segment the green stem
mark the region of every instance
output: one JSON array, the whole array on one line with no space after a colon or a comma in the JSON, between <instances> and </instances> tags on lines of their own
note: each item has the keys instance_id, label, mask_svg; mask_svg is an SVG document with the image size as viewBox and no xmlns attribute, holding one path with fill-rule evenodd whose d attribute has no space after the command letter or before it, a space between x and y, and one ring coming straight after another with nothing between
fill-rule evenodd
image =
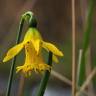
<instances>
[{"instance_id":1,"label":"green stem","mask_svg":"<svg viewBox=\"0 0 96 96\"><path fill-rule=\"evenodd\" d=\"M13 58L12 63L10 72L9 77L7 89L6 96L10 96L12 84L14 71L15 68L16 58L15 56L14 59ZM24 19L21 19L21 20L18 33L17 35L16 44L18 44L20 40L21 35L24 23Z\"/></svg>"},{"instance_id":2,"label":"green stem","mask_svg":"<svg viewBox=\"0 0 96 96\"><path fill-rule=\"evenodd\" d=\"M46 70L40 84L39 89L37 95L38 96L43 96L48 82L50 76L50 72ZM49 52L48 65L52 66L52 52Z\"/></svg>"},{"instance_id":3,"label":"green stem","mask_svg":"<svg viewBox=\"0 0 96 96\"><path fill-rule=\"evenodd\" d=\"M89 2L88 11L87 17L86 20L87 18L86 22L86 26L84 34L84 39L83 46L83 50L81 60L80 66L81 68L80 69L79 77L78 81L79 79L78 84L80 87L83 83L85 79L85 56L90 42L90 38L92 30L92 19L95 5L95 2L96 0L89 0L88 4Z\"/></svg>"},{"instance_id":4,"label":"green stem","mask_svg":"<svg viewBox=\"0 0 96 96\"><path fill-rule=\"evenodd\" d=\"M18 32L16 41L16 45L20 42L21 34L22 36L22 31L24 23L25 20L29 20L29 24L32 23L32 18L33 20L32 16L33 18L33 13L30 11L28 11L24 13L21 17L21 19ZM11 90L13 78L14 71L16 62L16 55L12 61L11 70L10 71L8 83L6 94L6 96L10 96L11 92Z\"/></svg>"}]
</instances>

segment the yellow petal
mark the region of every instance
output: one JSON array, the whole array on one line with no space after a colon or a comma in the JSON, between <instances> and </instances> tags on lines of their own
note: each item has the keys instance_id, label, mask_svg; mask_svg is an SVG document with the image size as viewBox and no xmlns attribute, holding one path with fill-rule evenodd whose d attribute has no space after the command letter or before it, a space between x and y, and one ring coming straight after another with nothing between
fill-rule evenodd
<instances>
[{"instance_id":1,"label":"yellow petal","mask_svg":"<svg viewBox=\"0 0 96 96\"><path fill-rule=\"evenodd\" d=\"M41 34L40 33L36 28L32 28L33 39L35 40L38 39L42 40Z\"/></svg>"},{"instance_id":2,"label":"yellow petal","mask_svg":"<svg viewBox=\"0 0 96 96\"><path fill-rule=\"evenodd\" d=\"M47 64L43 63L39 64L38 63L38 68L39 72L42 71L48 70L50 73L51 66Z\"/></svg>"},{"instance_id":3,"label":"yellow petal","mask_svg":"<svg viewBox=\"0 0 96 96\"><path fill-rule=\"evenodd\" d=\"M42 46L46 49L52 52L54 52L52 53L59 56L63 56L63 53L54 45L50 43L46 42L43 41L43 42Z\"/></svg>"},{"instance_id":4,"label":"yellow petal","mask_svg":"<svg viewBox=\"0 0 96 96\"><path fill-rule=\"evenodd\" d=\"M36 52L37 52L37 55L39 53L40 45L40 40L38 39L36 40L32 40L32 43L34 47Z\"/></svg>"},{"instance_id":5,"label":"yellow petal","mask_svg":"<svg viewBox=\"0 0 96 96\"><path fill-rule=\"evenodd\" d=\"M3 62L5 62L11 59L15 56L21 51L23 47L23 43L21 43L17 45L10 49L9 50L3 60Z\"/></svg>"},{"instance_id":6,"label":"yellow petal","mask_svg":"<svg viewBox=\"0 0 96 96\"><path fill-rule=\"evenodd\" d=\"M16 67L16 73L17 73L23 69L23 66L20 66Z\"/></svg>"},{"instance_id":7,"label":"yellow petal","mask_svg":"<svg viewBox=\"0 0 96 96\"><path fill-rule=\"evenodd\" d=\"M32 32L32 28L29 28L25 35L23 43L24 42L25 43L31 41L33 36Z\"/></svg>"},{"instance_id":8,"label":"yellow petal","mask_svg":"<svg viewBox=\"0 0 96 96\"><path fill-rule=\"evenodd\" d=\"M25 43L32 40L33 38L33 40L40 39L41 40L42 39L40 34L38 30L35 28L29 28L25 35L24 40Z\"/></svg>"},{"instance_id":9,"label":"yellow petal","mask_svg":"<svg viewBox=\"0 0 96 96\"><path fill-rule=\"evenodd\" d=\"M56 63L59 63L59 61L57 57L53 54L52 60Z\"/></svg>"}]
</instances>

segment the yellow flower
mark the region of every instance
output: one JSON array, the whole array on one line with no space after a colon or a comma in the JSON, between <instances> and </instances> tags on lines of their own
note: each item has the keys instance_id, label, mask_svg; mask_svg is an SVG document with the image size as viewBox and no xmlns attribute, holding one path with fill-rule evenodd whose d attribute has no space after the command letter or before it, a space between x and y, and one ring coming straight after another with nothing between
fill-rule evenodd
<instances>
[{"instance_id":1,"label":"yellow flower","mask_svg":"<svg viewBox=\"0 0 96 96\"><path fill-rule=\"evenodd\" d=\"M22 71L24 73L28 72L26 73L30 74L30 71L34 70L36 72L40 72L46 70L50 70L50 66L44 63L44 61L41 55L41 49L43 48L47 50L47 51L51 51L53 54L53 60L56 62L58 62L58 60L56 56L63 56L63 53L57 48L56 47L56 46L48 42L43 41L43 40L40 34L36 28L29 28L25 35L24 40L20 43L15 46L8 51L3 61L4 62L5 62L11 59L15 56L24 48L25 48L26 59L25 60L25 64L22 66L17 67L17 71Z\"/></svg>"},{"instance_id":2,"label":"yellow flower","mask_svg":"<svg viewBox=\"0 0 96 96\"><path fill-rule=\"evenodd\" d=\"M39 72L40 73L44 71L45 70L51 71L50 70L51 67L49 65L45 64L41 54L39 54L37 55L35 50L31 42L28 42L25 47L25 51L26 57L24 65L20 66L19 66L16 68L18 73L20 71L23 73L27 76L28 74L30 76L33 70L34 71L37 73Z\"/></svg>"}]
</instances>

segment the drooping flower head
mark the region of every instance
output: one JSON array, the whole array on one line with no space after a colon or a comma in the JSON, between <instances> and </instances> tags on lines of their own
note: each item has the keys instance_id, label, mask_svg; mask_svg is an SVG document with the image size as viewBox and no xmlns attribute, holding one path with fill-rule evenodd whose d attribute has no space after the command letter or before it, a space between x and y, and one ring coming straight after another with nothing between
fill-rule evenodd
<instances>
[{"instance_id":1,"label":"drooping flower head","mask_svg":"<svg viewBox=\"0 0 96 96\"><path fill-rule=\"evenodd\" d=\"M42 38L40 32L37 30L36 25L37 27L37 23L34 17L32 20L33 23L30 24L30 26L27 31L25 35L24 40L20 43L16 45L8 51L3 61L4 62L5 62L11 59L15 56L16 56L24 47L26 56L24 65L20 66L17 67L17 72L21 71L22 72L25 74L29 74L30 75L32 71L34 71L38 73L39 71L39 73L45 71L43 70L48 70L50 71L51 66L50 66L45 63L43 58L42 55L41 49L46 49L44 50L51 51L53 54L53 61L58 62L58 60L56 56L63 56L63 53L54 45L48 42L45 42Z\"/></svg>"}]
</instances>

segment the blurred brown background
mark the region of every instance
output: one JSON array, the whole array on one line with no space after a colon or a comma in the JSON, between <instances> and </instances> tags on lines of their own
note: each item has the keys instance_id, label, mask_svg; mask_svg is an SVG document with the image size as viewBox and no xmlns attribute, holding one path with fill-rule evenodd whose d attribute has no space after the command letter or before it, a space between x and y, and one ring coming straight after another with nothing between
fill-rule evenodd
<instances>
[{"instance_id":1,"label":"blurred brown background","mask_svg":"<svg viewBox=\"0 0 96 96\"><path fill-rule=\"evenodd\" d=\"M21 14L29 10L33 12L35 15L38 21L38 28L41 33L43 37L46 41L50 41L57 45L63 51L64 55L64 57L62 58L60 58L60 64L54 64L54 68L53 69L65 76L71 79L71 56L72 45L71 42L72 42L71 37L71 0L0 0L0 60L1 62L3 58L8 49L14 45L15 43L16 36L18 29L20 18ZM76 32L77 54L78 54L78 49L82 48L81 45L82 45L82 41L84 28L83 23L84 25L84 19L85 21L84 15L86 11L87 5L87 0L83 1L84 0L76 0ZM1 89L0 93L2 93L5 91L9 73L11 60L8 63L0 65L0 81L1 79L0 85ZM93 51L95 48L95 41L96 36L92 35L92 45ZM18 61L18 66L21 62L22 61ZM96 23L94 19L94 25L96 25L95 23ZM95 27L94 29L94 33L96 33L95 31ZM78 55L77 56L77 62L78 60ZM36 76L31 77L34 78L32 77L36 78ZM16 74L17 78L20 78L17 76ZM63 96L65 95L61 95L59 96ZM22 32L25 33L25 32L26 31ZM95 13L94 16L95 18ZM26 23L25 26L26 28ZM49 95L52 96L54 95ZM82 4L82 8L81 6ZM37 79L36 81L38 81ZM55 94L54 96L56 96ZM68 96L70 96L69 94ZM22 59L22 56L21 57Z\"/></svg>"}]
</instances>

